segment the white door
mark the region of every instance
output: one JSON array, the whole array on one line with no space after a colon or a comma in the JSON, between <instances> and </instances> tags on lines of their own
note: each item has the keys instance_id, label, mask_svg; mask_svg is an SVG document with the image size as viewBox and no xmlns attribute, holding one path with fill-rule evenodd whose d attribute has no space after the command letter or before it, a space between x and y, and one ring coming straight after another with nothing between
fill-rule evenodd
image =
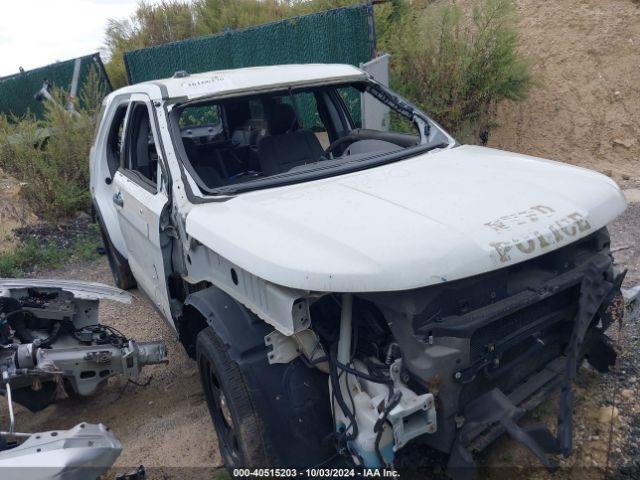
<instances>
[{"instance_id":1,"label":"white door","mask_svg":"<svg viewBox=\"0 0 640 480\"><path fill-rule=\"evenodd\" d=\"M145 94L132 95L125 121L124 143L121 158L121 164L113 179L113 201L128 253L128 262L139 286L155 304L168 320L172 323L168 300L163 256L160 239L160 217L169 200L166 190L167 182L163 180L156 122L151 102Z\"/></svg>"}]
</instances>

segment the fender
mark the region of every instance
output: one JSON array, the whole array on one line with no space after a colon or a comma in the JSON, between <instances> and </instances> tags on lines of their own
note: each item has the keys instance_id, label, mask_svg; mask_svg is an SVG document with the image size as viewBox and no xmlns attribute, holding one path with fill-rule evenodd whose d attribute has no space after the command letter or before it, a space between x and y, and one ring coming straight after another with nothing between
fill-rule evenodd
<instances>
[{"instance_id":1,"label":"fender","mask_svg":"<svg viewBox=\"0 0 640 480\"><path fill-rule=\"evenodd\" d=\"M182 328L189 328L188 323L194 321L192 313L194 310L199 313L206 324L212 327L215 332L229 349L229 353L232 359L238 363L242 360L243 355L249 354L253 350L260 347L265 347L264 338L273 329L225 292L212 286L191 294L186 299L184 303L184 317L179 323ZM195 331L193 337L199 332Z\"/></svg>"},{"instance_id":2,"label":"fender","mask_svg":"<svg viewBox=\"0 0 640 480\"><path fill-rule=\"evenodd\" d=\"M210 287L187 296L185 303L185 317L182 322L193 322L194 311L198 313L207 325L211 327L227 347L230 356L239 365L251 396L251 400L262 422L268 454L276 467L307 467L322 464L336 455L331 441L333 429L327 376L318 370L307 367L299 358L288 364L269 364L267 357L268 351L263 338L273 331L271 327L226 293L215 287Z\"/></svg>"}]
</instances>

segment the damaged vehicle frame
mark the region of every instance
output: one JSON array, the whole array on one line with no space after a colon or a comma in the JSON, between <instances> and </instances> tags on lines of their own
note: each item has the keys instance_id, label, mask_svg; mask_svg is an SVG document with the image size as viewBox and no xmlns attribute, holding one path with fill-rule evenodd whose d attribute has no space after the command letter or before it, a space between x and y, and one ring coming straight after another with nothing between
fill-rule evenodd
<instances>
[{"instance_id":1,"label":"damaged vehicle frame","mask_svg":"<svg viewBox=\"0 0 640 480\"><path fill-rule=\"evenodd\" d=\"M553 454L570 452L572 433L572 381L583 358L603 372L616 356L604 332L622 308L619 288L624 274L613 264L606 225L627 207L615 182L597 173L564 164L481 147L460 145L428 116L357 68L341 64L261 67L190 75L180 71L172 78L125 87L107 96L91 157L92 195L117 285L127 289L137 283L173 327L189 354L196 358L226 467L313 466L346 461L363 467L400 466L406 458L432 459L434 450L447 455L451 474L474 475L474 455L504 432L526 445L550 470L555 466ZM558 388L561 392L556 436L544 427L519 428L517 420ZM367 97L381 103L389 121L373 128L357 107Z\"/></svg>"}]
</instances>

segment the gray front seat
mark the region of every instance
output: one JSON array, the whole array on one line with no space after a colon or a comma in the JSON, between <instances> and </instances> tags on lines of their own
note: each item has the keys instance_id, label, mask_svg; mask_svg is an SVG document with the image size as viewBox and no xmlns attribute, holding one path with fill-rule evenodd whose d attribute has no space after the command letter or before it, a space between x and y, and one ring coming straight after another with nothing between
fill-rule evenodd
<instances>
[{"instance_id":1,"label":"gray front seat","mask_svg":"<svg viewBox=\"0 0 640 480\"><path fill-rule=\"evenodd\" d=\"M311 130L303 129L298 130L298 122L295 111L292 106L282 103L273 103L267 111L267 123L269 135L261 139L258 143L258 152L261 169L264 176L269 176L288 171L297 166L319 161L324 152L316 136Z\"/></svg>"}]
</instances>

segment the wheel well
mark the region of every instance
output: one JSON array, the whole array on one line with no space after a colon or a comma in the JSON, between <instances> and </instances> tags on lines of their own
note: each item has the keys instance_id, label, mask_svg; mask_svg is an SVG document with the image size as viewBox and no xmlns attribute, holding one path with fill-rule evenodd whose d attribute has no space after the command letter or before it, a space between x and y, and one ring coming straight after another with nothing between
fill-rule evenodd
<instances>
[{"instance_id":1,"label":"wheel well","mask_svg":"<svg viewBox=\"0 0 640 480\"><path fill-rule=\"evenodd\" d=\"M190 295L211 286L208 282L203 282L192 284L185 282L181 275L173 271L167 278L167 288L170 301L175 307L175 311L180 312L179 314L174 314L174 323L180 340L191 359L195 359L195 352L196 338L199 332L208 325L205 315L196 307L187 301Z\"/></svg>"},{"instance_id":2,"label":"wheel well","mask_svg":"<svg viewBox=\"0 0 640 480\"><path fill-rule=\"evenodd\" d=\"M197 309L192 305L185 305L181 316L175 323L178 333L180 342L181 342L190 358L195 359L196 351L196 339L199 332L208 326L205 316Z\"/></svg>"},{"instance_id":3,"label":"wheel well","mask_svg":"<svg viewBox=\"0 0 640 480\"><path fill-rule=\"evenodd\" d=\"M229 358L238 365L251 396L251 400L262 424L262 437L268 440L265 446L267 453L275 465L290 466L303 466L322 464L336 456L332 443L325 441L333 431L327 376L315 368L310 368L299 359L286 364L270 364L268 360L268 348L265 344L265 336L274 331L272 327L259 318L246 307L218 288L212 286L188 295L184 304L181 337L186 346L195 340L201 330L208 326L212 328Z\"/></svg>"}]
</instances>

